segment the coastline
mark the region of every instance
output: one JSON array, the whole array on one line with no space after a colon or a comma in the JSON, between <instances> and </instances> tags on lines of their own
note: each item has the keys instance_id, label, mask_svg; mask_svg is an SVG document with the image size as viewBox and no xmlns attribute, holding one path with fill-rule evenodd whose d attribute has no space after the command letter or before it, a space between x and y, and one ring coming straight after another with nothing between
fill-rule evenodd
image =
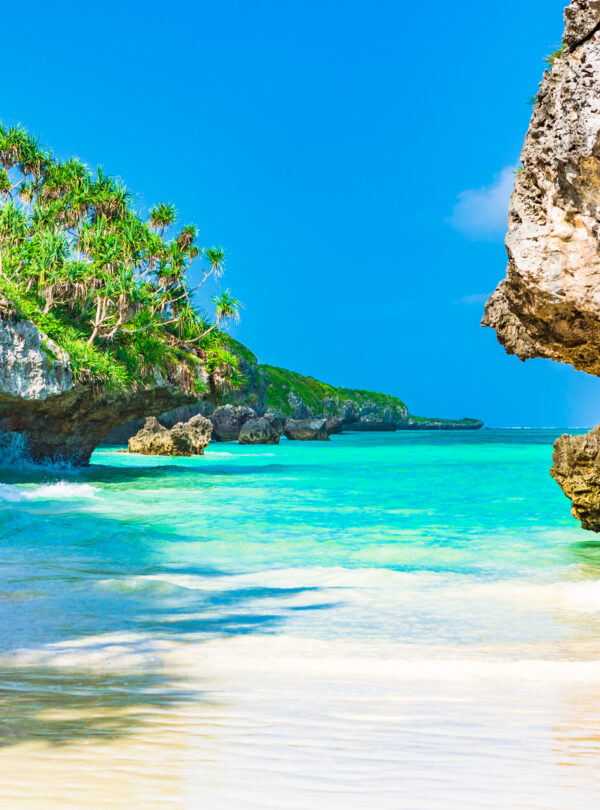
<instances>
[{"instance_id":1,"label":"coastline","mask_svg":"<svg viewBox=\"0 0 600 810\"><path fill-rule=\"evenodd\" d=\"M395 810L399 805L461 807L473 802L500 809L525 801L534 809L595 808L599 797L595 729L599 715L600 653L595 626L600 608L600 575L594 550L564 510L562 494L551 479L541 479L557 430L487 430L341 434L326 444L284 441L278 448L214 444L202 459L124 455L113 449L96 450L90 467L68 471L4 469L0 508L5 534L0 581L0 664L6 689L0 705L0 767L11 776L0 785L0 803L19 810L42 804L48 810L78 805L85 790L92 810L112 801L164 810L201 803L207 810L264 808L266 797L280 810L305 806L330 810L333 804L357 809L376 799L378 810Z\"/></svg>"}]
</instances>

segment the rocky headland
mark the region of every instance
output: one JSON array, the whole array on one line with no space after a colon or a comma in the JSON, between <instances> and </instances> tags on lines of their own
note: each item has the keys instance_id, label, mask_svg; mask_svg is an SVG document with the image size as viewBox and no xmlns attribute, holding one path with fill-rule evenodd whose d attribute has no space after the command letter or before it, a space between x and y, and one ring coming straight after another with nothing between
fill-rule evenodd
<instances>
[{"instance_id":1,"label":"rocky headland","mask_svg":"<svg viewBox=\"0 0 600 810\"><path fill-rule=\"evenodd\" d=\"M202 362L195 365L195 377L191 377L187 367L174 366L155 370L152 381L121 388L75 374L68 353L29 320L15 313L6 300L0 308L0 434L6 438L15 435L23 437L28 455L35 461L67 462L76 465L87 464L92 452L101 442L128 444L131 452L190 455L202 452L208 441L239 441L244 444L276 444L282 435L295 439L323 440L342 430L426 429L428 421L410 416L404 403L394 397L369 392L335 388L284 370L259 365L253 355L239 344L235 344L245 382L240 391L228 391L220 385L218 369L209 374ZM482 426L476 419L459 422L432 420L431 429L474 429ZM180 426L191 421L202 427L204 438L195 447ZM146 424L148 416L156 418Z\"/></svg>"},{"instance_id":2,"label":"rocky headland","mask_svg":"<svg viewBox=\"0 0 600 810\"><path fill-rule=\"evenodd\" d=\"M285 369L259 364L255 356L239 342L230 338L230 347L237 357L246 382L239 390L174 409L159 416L159 422L167 428L198 413L206 416L212 423L212 442L238 441L243 444L276 443L282 435L293 440L326 440L333 434L350 431L443 430L477 430L484 426L481 420L466 418L459 420L425 418L411 415L404 403L398 398L380 393L336 387ZM113 430L104 441L109 444L124 444L143 427L143 419L136 419ZM271 426L268 431L261 422L261 430L251 429L247 423L267 418ZM262 434L264 441L258 439Z\"/></svg>"},{"instance_id":3,"label":"rocky headland","mask_svg":"<svg viewBox=\"0 0 600 810\"><path fill-rule=\"evenodd\" d=\"M574 0L565 11L564 47L549 58L549 67L541 82L521 157L522 166L517 172L509 211L506 244L508 256L507 275L489 299L482 324L493 328L506 351L524 360L537 357L554 359L600 377L600 124L600 2L596 0ZM586 437L561 437L556 444L552 474L573 503L573 515L582 521L584 528L600 530L600 502L597 447L597 427Z\"/></svg>"},{"instance_id":4,"label":"rocky headland","mask_svg":"<svg viewBox=\"0 0 600 810\"><path fill-rule=\"evenodd\" d=\"M82 382L75 379L69 355L30 321L8 313L6 303L3 312L0 308L0 432L6 436L14 434L24 437L27 451L33 460L86 464L96 446L118 425L140 416L157 415L172 408L196 402L198 397L189 381L175 368L170 377L157 371L153 384L142 384L123 390L92 381ZM198 374L203 375L203 368L198 365Z\"/></svg>"}]
</instances>

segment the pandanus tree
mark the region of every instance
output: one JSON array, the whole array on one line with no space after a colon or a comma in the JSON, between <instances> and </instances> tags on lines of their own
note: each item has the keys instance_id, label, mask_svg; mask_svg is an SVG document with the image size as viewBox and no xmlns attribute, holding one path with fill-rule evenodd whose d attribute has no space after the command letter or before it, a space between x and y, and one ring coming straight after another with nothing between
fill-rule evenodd
<instances>
[{"instance_id":1,"label":"pandanus tree","mask_svg":"<svg viewBox=\"0 0 600 810\"><path fill-rule=\"evenodd\" d=\"M205 282L222 277L226 255L221 247L200 248L197 227L191 223L177 229L177 211L171 203L162 202L152 207L146 219L133 209L133 195L120 183L100 169L92 173L79 159L58 160L21 127L6 128L0 124L0 291L37 305L41 314L67 318L83 335L89 348L103 343L104 347L134 345L138 335L160 341L166 346L202 354L205 339L214 346L214 334L229 320L238 319L240 306L228 291L211 300L215 307L214 322L208 323L194 305Z\"/></svg>"}]
</instances>

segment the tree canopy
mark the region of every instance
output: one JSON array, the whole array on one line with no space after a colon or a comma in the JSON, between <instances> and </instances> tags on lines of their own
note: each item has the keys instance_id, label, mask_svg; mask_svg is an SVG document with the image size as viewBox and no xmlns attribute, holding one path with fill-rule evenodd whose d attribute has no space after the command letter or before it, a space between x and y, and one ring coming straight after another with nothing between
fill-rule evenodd
<instances>
[{"instance_id":1,"label":"tree canopy","mask_svg":"<svg viewBox=\"0 0 600 810\"><path fill-rule=\"evenodd\" d=\"M220 329L228 319L238 319L240 306L228 290L208 299L216 310L212 323L197 302L205 284L222 278L225 254L221 247L202 248L198 243L198 228L193 224L177 225L177 211L172 203L158 202L144 218L133 208L134 197L121 182L98 168L94 173L76 157L61 162L39 144L38 140L21 127L6 128L0 123L0 291L17 311L29 318L69 352L75 371L81 376L125 385L151 377L158 369L186 368L195 380L194 366L203 361L208 370L220 366L220 378L236 385L236 359L228 350ZM197 267L195 284L190 281L191 265Z\"/></svg>"}]
</instances>

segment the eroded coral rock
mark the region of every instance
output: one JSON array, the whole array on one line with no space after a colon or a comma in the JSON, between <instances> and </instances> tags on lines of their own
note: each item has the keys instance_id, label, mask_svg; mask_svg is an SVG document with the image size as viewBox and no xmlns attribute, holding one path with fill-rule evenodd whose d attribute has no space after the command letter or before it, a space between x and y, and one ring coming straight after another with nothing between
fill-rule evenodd
<instances>
[{"instance_id":1,"label":"eroded coral rock","mask_svg":"<svg viewBox=\"0 0 600 810\"><path fill-rule=\"evenodd\" d=\"M507 275L489 299L482 324L494 328L502 345L521 359L544 357L571 364L576 368L600 377L600 0L573 0L565 12L565 49L556 55L540 86L521 157L522 167L517 173L510 205L506 243L508 255ZM553 475L572 502L572 512L585 528L600 532L600 502L599 427L584 436L563 436L555 443Z\"/></svg>"},{"instance_id":2,"label":"eroded coral rock","mask_svg":"<svg viewBox=\"0 0 600 810\"><path fill-rule=\"evenodd\" d=\"M276 430L271 420L261 416L260 418L250 419L245 422L242 427L239 436L239 443L245 445L267 444L271 445L278 444L280 439L281 433Z\"/></svg>"},{"instance_id":3,"label":"eroded coral rock","mask_svg":"<svg viewBox=\"0 0 600 810\"><path fill-rule=\"evenodd\" d=\"M239 439L241 429L244 423L250 419L253 419L256 415L252 408L245 406L234 406L230 404L216 408L209 417L213 427L212 439L219 442L236 441Z\"/></svg>"},{"instance_id":4,"label":"eroded coral rock","mask_svg":"<svg viewBox=\"0 0 600 810\"><path fill-rule=\"evenodd\" d=\"M597 0L574 0L566 11L566 40L571 46L554 60L551 70L546 72L540 88L521 157L523 168L517 172L509 212L506 244L508 255L507 275L489 299L482 324L493 327L507 351L521 358L544 357L567 363L593 374L600 375L600 164L600 5Z\"/></svg>"},{"instance_id":5,"label":"eroded coral rock","mask_svg":"<svg viewBox=\"0 0 600 810\"><path fill-rule=\"evenodd\" d=\"M160 424L155 417L148 417L144 426L136 435L129 439L128 446L129 452L150 455L183 456L202 455L210 440L212 428L211 422L206 418L200 415L196 415L186 423L178 423L169 429Z\"/></svg>"},{"instance_id":6,"label":"eroded coral rock","mask_svg":"<svg viewBox=\"0 0 600 810\"><path fill-rule=\"evenodd\" d=\"M288 419L285 424L284 433L288 439L305 441L310 440L329 440L329 434L327 431L327 419L323 418L307 419L298 420Z\"/></svg>"},{"instance_id":7,"label":"eroded coral rock","mask_svg":"<svg viewBox=\"0 0 600 810\"><path fill-rule=\"evenodd\" d=\"M574 436L565 434L555 441L553 459L554 463L550 473L556 480L572 503L571 512L576 519L580 520L583 528L598 532L600 531L600 424L585 435Z\"/></svg>"},{"instance_id":8,"label":"eroded coral rock","mask_svg":"<svg viewBox=\"0 0 600 810\"><path fill-rule=\"evenodd\" d=\"M592 34L600 24L600 0L574 0L571 4L565 11L565 31L563 39L564 43L570 47L574 47L581 43Z\"/></svg>"}]
</instances>

